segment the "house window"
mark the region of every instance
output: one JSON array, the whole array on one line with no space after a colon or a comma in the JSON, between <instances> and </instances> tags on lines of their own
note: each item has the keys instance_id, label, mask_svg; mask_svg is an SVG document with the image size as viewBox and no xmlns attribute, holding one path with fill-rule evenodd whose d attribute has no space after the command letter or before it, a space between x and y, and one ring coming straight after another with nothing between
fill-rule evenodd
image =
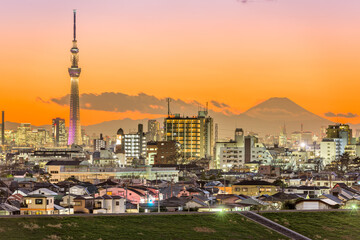
<instances>
[{"instance_id":1,"label":"house window","mask_svg":"<svg viewBox=\"0 0 360 240\"><path fill-rule=\"evenodd\" d=\"M264 192L265 190L265 188L260 188L259 190L260 192Z\"/></svg>"},{"instance_id":2,"label":"house window","mask_svg":"<svg viewBox=\"0 0 360 240\"><path fill-rule=\"evenodd\" d=\"M267 193L268 192L271 192L271 188L266 188Z\"/></svg>"},{"instance_id":3,"label":"house window","mask_svg":"<svg viewBox=\"0 0 360 240\"><path fill-rule=\"evenodd\" d=\"M35 199L35 204L39 205L43 204L43 199Z\"/></svg>"},{"instance_id":4,"label":"house window","mask_svg":"<svg viewBox=\"0 0 360 240\"><path fill-rule=\"evenodd\" d=\"M236 193L237 192L241 191L241 189L237 187L235 189Z\"/></svg>"},{"instance_id":5,"label":"house window","mask_svg":"<svg viewBox=\"0 0 360 240\"><path fill-rule=\"evenodd\" d=\"M119 206L119 201L116 201L116 206Z\"/></svg>"},{"instance_id":6,"label":"house window","mask_svg":"<svg viewBox=\"0 0 360 240\"><path fill-rule=\"evenodd\" d=\"M81 206L81 202L75 202L74 205L77 206Z\"/></svg>"},{"instance_id":7,"label":"house window","mask_svg":"<svg viewBox=\"0 0 360 240\"><path fill-rule=\"evenodd\" d=\"M248 190L248 188L242 188L243 193L244 192L247 192Z\"/></svg>"}]
</instances>

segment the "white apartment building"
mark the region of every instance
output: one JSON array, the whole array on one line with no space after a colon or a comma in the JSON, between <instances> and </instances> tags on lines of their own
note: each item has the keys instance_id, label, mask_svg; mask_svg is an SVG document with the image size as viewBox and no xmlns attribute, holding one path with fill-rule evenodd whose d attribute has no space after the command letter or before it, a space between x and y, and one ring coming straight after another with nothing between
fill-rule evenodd
<instances>
[{"instance_id":1,"label":"white apartment building","mask_svg":"<svg viewBox=\"0 0 360 240\"><path fill-rule=\"evenodd\" d=\"M232 168L241 168L245 163L256 162L260 162L264 164L269 164L273 159L271 154L262 143L258 143L256 137L250 136L244 136L242 129L236 129L235 134L235 141L225 142L220 142L216 143L215 154L215 160L219 168L223 168L226 172Z\"/></svg>"},{"instance_id":2,"label":"white apartment building","mask_svg":"<svg viewBox=\"0 0 360 240\"><path fill-rule=\"evenodd\" d=\"M325 138L320 144L320 157L323 158L324 164L325 165L329 164L337 159L344 153L345 149L345 143L343 138Z\"/></svg>"}]
</instances>

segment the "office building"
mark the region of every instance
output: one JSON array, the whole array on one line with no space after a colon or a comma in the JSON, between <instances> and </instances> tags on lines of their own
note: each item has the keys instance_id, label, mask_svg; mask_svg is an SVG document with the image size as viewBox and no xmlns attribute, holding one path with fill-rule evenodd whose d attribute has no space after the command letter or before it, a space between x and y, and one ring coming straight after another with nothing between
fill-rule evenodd
<instances>
[{"instance_id":1,"label":"office building","mask_svg":"<svg viewBox=\"0 0 360 240\"><path fill-rule=\"evenodd\" d=\"M31 128L31 124L29 123L21 123L19 127L17 128L16 139L16 145L19 146L27 146L30 138Z\"/></svg>"},{"instance_id":2,"label":"office building","mask_svg":"<svg viewBox=\"0 0 360 240\"><path fill-rule=\"evenodd\" d=\"M154 120L148 120L148 127L147 138L147 142L154 141L159 141L161 140L160 123L158 121Z\"/></svg>"},{"instance_id":3,"label":"office building","mask_svg":"<svg viewBox=\"0 0 360 240\"><path fill-rule=\"evenodd\" d=\"M106 149L106 141L104 139L102 134L100 134L100 138L98 139L94 139L93 142L94 151L98 151Z\"/></svg>"},{"instance_id":4,"label":"office building","mask_svg":"<svg viewBox=\"0 0 360 240\"><path fill-rule=\"evenodd\" d=\"M117 131L117 135L115 151L117 153L124 153L128 163L135 159L145 159L146 157L146 138L145 134L143 130L143 125L139 123L138 127L138 131L137 132L125 134L124 132L121 128Z\"/></svg>"},{"instance_id":5,"label":"office building","mask_svg":"<svg viewBox=\"0 0 360 240\"><path fill-rule=\"evenodd\" d=\"M180 144L175 141L161 141L157 142L148 142L147 145L147 153L146 162L149 166L154 164L158 165L163 164L178 164L178 160L180 159L181 155L181 149Z\"/></svg>"},{"instance_id":6,"label":"office building","mask_svg":"<svg viewBox=\"0 0 360 240\"><path fill-rule=\"evenodd\" d=\"M345 124L337 124L335 125L329 125L327 129L326 130L326 138L344 138L345 142L346 141L345 145L350 144L352 144L352 129L350 129L349 125Z\"/></svg>"},{"instance_id":7,"label":"office building","mask_svg":"<svg viewBox=\"0 0 360 240\"><path fill-rule=\"evenodd\" d=\"M60 118L54 118L56 119L52 119L52 132L53 142L55 147L66 146L67 144L67 138L65 124L65 120Z\"/></svg>"},{"instance_id":8,"label":"office building","mask_svg":"<svg viewBox=\"0 0 360 240\"><path fill-rule=\"evenodd\" d=\"M228 142L217 142L215 145L215 158L214 167L216 167L228 171L232 169L239 169L243 167L246 163L250 163L255 162L265 164L270 164L273 159L270 153L263 144L258 142L258 138L254 136L244 136L244 132L241 128L235 129L235 139Z\"/></svg>"}]
</instances>

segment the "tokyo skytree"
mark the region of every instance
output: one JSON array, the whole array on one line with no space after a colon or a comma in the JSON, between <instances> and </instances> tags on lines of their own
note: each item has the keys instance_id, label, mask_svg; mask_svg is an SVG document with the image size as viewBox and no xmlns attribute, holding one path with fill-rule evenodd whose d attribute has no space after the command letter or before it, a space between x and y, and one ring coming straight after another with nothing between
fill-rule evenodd
<instances>
[{"instance_id":1,"label":"tokyo skytree","mask_svg":"<svg viewBox=\"0 0 360 240\"><path fill-rule=\"evenodd\" d=\"M73 45L70 51L71 53L71 67L67 69L71 78L71 84L70 107L70 117L69 126L68 141L68 145L76 144L77 145L81 145L82 143L81 131L80 118L79 95L79 77L82 69L78 67L79 55L78 57L79 50L77 46L76 33L76 10L74 10L73 15L74 19L73 34L73 42L72 40Z\"/></svg>"}]
</instances>

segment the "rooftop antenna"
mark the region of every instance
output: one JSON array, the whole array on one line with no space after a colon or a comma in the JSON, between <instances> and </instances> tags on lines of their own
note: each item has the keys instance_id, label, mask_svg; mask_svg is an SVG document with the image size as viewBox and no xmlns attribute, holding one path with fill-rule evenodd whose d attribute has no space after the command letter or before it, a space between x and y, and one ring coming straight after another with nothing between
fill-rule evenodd
<instances>
[{"instance_id":1,"label":"rooftop antenna","mask_svg":"<svg viewBox=\"0 0 360 240\"><path fill-rule=\"evenodd\" d=\"M168 110L168 116L169 118L171 113L170 109L170 105L171 99L169 98L167 98Z\"/></svg>"},{"instance_id":2,"label":"rooftop antenna","mask_svg":"<svg viewBox=\"0 0 360 240\"><path fill-rule=\"evenodd\" d=\"M76 9L73 10L74 19L73 34L73 39L74 37L73 41L76 41Z\"/></svg>"},{"instance_id":3,"label":"rooftop antenna","mask_svg":"<svg viewBox=\"0 0 360 240\"><path fill-rule=\"evenodd\" d=\"M2 125L1 132L2 138L1 136L2 142L1 141L2 145L5 145L5 132L4 134L5 130L5 113L6 112L2 111Z\"/></svg>"},{"instance_id":4,"label":"rooftop antenna","mask_svg":"<svg viewBox=\"0 0 360 240\"><path fill-rule=\"evenodd\" d=\"M216 123L215 126L215 142L218 142L218 123Z\"/></svg>"}]
</instances>

